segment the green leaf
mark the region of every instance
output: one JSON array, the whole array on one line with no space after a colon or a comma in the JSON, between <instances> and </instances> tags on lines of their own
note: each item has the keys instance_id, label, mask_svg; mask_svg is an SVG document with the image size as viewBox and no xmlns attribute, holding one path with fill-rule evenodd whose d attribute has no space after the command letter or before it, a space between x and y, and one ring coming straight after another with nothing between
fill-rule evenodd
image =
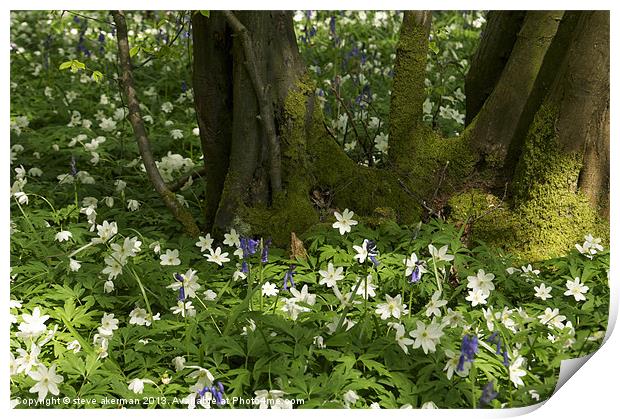
<instances>
[{"instance_id":1,"label":"green leaf","mask_svg":"<svg viewBox=\"0 0 620 419\"><path fill-rule=\"evenodd\" d=\"M135 46L131 48L129 52L130 57L132 57L136 56L141 49L141 47L139 46Z\"/></svg>"},{"instance_id":2,"label":"green leaf","mask_svg":"<svg viewBox=\"0 0 620 419\"><path fill-rule=\"evenodd\" d=\"M94 71L92 75L93 80L98 83L100 83L101 82L103 78L103 74L102 73L98 71Z\"/></svg>"},{"instance_id":3,"label":"green leaf","mask_svg":"<svg viewBox=\"0 0 620 419\"><path fill-rule=\"evenodd\" d=\"M208 10L202 10L201 9L200 14L208 18L210 17L210 11Z\"/></svg>"}]
</instances>

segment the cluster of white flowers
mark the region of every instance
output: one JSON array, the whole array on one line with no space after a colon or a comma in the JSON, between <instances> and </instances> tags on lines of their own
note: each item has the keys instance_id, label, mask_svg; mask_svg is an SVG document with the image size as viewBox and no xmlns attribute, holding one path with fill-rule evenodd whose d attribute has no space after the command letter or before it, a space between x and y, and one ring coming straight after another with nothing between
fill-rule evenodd
<instances>
[{"instance_id":1,"label":"cluster of white flowers","mask_svg":"<svg viewBox=\"0 0 620 419\"><path fill-rule=\"evenodd\" d=\"M577 244L575 246L580 253L591 259L594 257L592 256L599 252L605 250L601 244L602 238L595 238L591 235L593 234L589 234L584 237L585 242L581 245Z\"/></svg>"},{"instance_id":2,"label":"cluster of white flowers","mask_svg":"<svg viewBox=\"0 0 620 419\"><path fill-rule=\"evenodd\" d=\"M285 393L280 390L257 390L253 399L253 403L259 407L259 409L292 409L293 407L292 400L284 398Z\"/></svg>"},{"instance_id":3,"label":"cluster of white flowers","mask_svg":"<svg viewBox=\"0 0 620 419\"><path fill-rule=\"evenodd\" d=\"M55 371L56 367L53 363L49 368L39 361L42 346L51 341L58 328L57 324L53 329L49 330L45 324L49 319L50 315L42 315L40 307L35 307L30 314L25 312L20 315L22 320L18 325L18 331L14 335L23 341L23 343L28 350L19 347L15 350L19 355L16 359L12 352L10 353L9 362L10 375L24 374L35 380L35 384L29 389L29 393L38 393L38 401L44 400L48 393L55 395L59 394L58 384L65 379ZM11 300L9 305L11 309L16 309L21 308L21 301ZM17 317L11 313L11 323L17 323Z\"/></svg>"},{"instance_id":4,"label":"cluster of white flowers","mask_svg":"<svg viewBox=\"0 0 620 419\"><path fill-rule=\"evenodd\" d=\"M114 331L118 329L119 320L114 318L114 314L104 313L101 320L101 326L98 327L98 332L93 337L93 344L98 355L98 358L102 359L108 357L108 352L109 340L113 337Z\"/></svg>"},{"instance_id":5,"label":"cluster of white flowers","mask_svg":"<svg viewBox=\"0 0 620 419\"><path fill-rule=\"evenodd\" d=\"M484 269L479 269L476 275L467 277L468 282L467 286L470 290L466 300L471 302L472 306L483 305L487 303L486 299L489 297L491 291L495 289L493 282L495 275L491 273L485 273Z\"/></svg>"},{"instance_id":6,"label":"cluster of white flowers","mask_svg":"<svg viewBox=\"0 0 620 419\"><path fill-rule=\"evenodd\" d=\"M149 314L144 308L135 307L129 314L130 317L129 324L133 324L147 326L147 327L151 325L153 321L160 320L160 312L155 315Z\"/></svg>"},{"instance_id":7,"label":"cluster of white flowers","mask_svg":"<svg viewBox=\"0 0 620 419\"><path fill-rule=\"evenodd\" d=\"M28 117L21 115L23 116L18 116L11 118L10 129L18 135L22 134L22 129L28 127L29 123Z\"/></svg>"},{"instance_id":8,"label":"cluster of white flowers","mask_svg":"<svg viewBox=\"0 0 620 419\"><path fill-rule=\"evenodd\" d=\"M297 320L300 313L312 311L308 306L314 305L316 301L316 295L308 292L308 286L306 283L300 291L293 287L289 289L293 297L289 298L283 298L282 301L284 305L281 310L289 316L293 320ZM298 303L304 304L302 306Z\"/></svg>"},{"instance_id":9,"label":"cluster of white flowers","mask_svg":"<svg viewBox=\"0 0 620 419\"><path fill-rule=\"evenodd\" d=\"M487 325L487 329L492 333L495 329L495 323L498 322L500 323L509 330L514 333L518 332L518 327L517 323L513 317L514 309L509 309L506 305L501 311L493 312L493 308L492 306L487 309L482 308L483 314Z\"/></svg>"},{"instance_id":10,"label":"cluster of white flowers","mask_svg":"<svg viewBox=\"0 0 620 419\"><path fill-rule=\"evenodd\" d=\"M112 252L105 257L104 260L106 266L101 272L108 275L108 280L106 284L107 289L113 289L114 287L113 283L109 284L113 280L123 271L123 267L128 263L130 257L135 257L141 250L141 246L142 242L136 237L131 237L133 238L126 237L121 246L117 243L113 243L110 245Z\"/></svg>"},{"instance_id":11,"label":"cluster of white flowers","mask_svg":"<svg viewBox=\"0 0 620 419\"><path fill-rule=\"evenodd\" d=\"M169 182L173 181L178 175L183 175L190 171L195 167L195 163L189 158L185 158L179 154L174 154L170 151L168 151L167 155L162 158L161 161L157 161L156 165L164 181ZM142 170L145 171L144 165L142 165Z\"/></svg>"}]
</instances>

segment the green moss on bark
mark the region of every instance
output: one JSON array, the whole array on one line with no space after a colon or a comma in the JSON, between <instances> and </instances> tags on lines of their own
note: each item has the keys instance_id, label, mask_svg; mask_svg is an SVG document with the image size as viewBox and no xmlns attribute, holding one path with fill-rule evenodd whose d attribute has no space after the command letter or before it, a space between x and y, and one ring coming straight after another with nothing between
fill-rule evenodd
<instances>
[{"instance_id":1,"label":"green moss on bark","mask_svg":"<svg viewBox=\"0 0 620 419\"><path fill-rule=\"evenodd\" d=\"M468 191L454 196L448 201L452 209L451 220L464 222L477 217L471 231L471 237L512 252L525 261L541 260L561 255L573 248L575 244L583 241L583 236L590 233L609 241L609 224L599 217L584 195L577 190L577 182L581 165L581 156L576 153L566 153L560 147L555 130L557 111L550 106L543 106L537 114L526 138L524 148L513 185L513 203L511 208L493 196L478 190Z\"/></svg>"},{"instance_id":2,"label":"green moss on bark","mask_svg":"<svg viewBox=\"0 0 620 419\"><path fill-rule=\"evenodd\" d=\"M396 58L394 66L394 79L390 107L390 141L389 158L391 163L398 169L405 169L410 167L408 160L414 156L423 156L416 148L415 142L410 141L411 135L418 132L422 129L422 105L426 97L425 84L429 26L416 20L421 12L405 12L397 46Z\"/></svg>"}]
</instances>

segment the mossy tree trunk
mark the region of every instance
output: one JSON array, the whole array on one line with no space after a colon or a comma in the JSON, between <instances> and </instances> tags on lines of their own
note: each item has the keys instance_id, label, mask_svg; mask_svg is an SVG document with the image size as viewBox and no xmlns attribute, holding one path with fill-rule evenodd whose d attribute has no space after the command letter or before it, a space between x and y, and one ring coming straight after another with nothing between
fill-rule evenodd
<instances>
[{"instance_id":1,"label":"mossy tree trunk","mask_svg":"<svg viewBox=\"0 0 620 419\"><path fill-rule=\"evenodd\" d=\"M466 98L466 111L465 124L469 125L480 110L494 89L504 69L512 51L525 17L525 11L490 11L487 16L487 21L485 29L481 36L480 42L477 49L470 62L470 69L466 76L465 90Z\"/></svg>"},{"instance_id":2,"label":"mossy tree trunk","mask_svg":"<svg viewBox=\"0 0 620 419\"><path fill-rule=\"evenodd\" d=\"M607 12L493 12L466 81L468 126L460 137L443 139L422 122L426 60L431 12L405 12L397 49L390 112L389 160L386 170L361 166L350 160L325 129L319 105L315 107L314 90L298 52L290 12L241 12L212 12L209 18L194 14L194 88L207 174L206 228L218 232L233 226L248 234L271 236L279 243L286 242L292 230L298 234L324 219L334 209L350 208L363 217L379 212L406 223L430 216L442 216L443 210L451 207L454 219L476 224L473 234L534 259L562 252L589 230L594 232L608 208L609 172L609 18ZM470 202L474 194L496 204L499 211L488 211ZM564 237L548 246L549 251L537 252L551 229ZM277 153L278 171L274 171L274 149ZM504 195L509 194L502 203L496 195ZM282 179L274 184L274 172ZM269 136L271 125L276 139Z\"/></svg>"},{"instance_id":3,"label":"mossy tree trunk","mask_svg":"<svg viewBox=\"0 0 620 419\"><path fill-rule=\"evenodd\" d=\"M494 166L499 177L508 182L509 202L501 203L502 211L496 211L479 222L475 234L477 238L502 244L526 257L535 259L557 255L569 249L588 232L608 237L609 192L609 13L604 11L588 12L528 12L510 57L494 90L471 125L471 143L480 161ZM463 196L452 199L452 204L458 207L462 219L472 195L465 192ZM531 54L526 62L514 57L523 53ZM526 65L511 66L513 59ZM525 51L519 52L520 41Z\"/></svg>"},{"instance_id":4,"label":"mossy tree trunk","mask_svg":"<svg viewBox=\"0 0 620 419\"><path fill-rule=\"evenodd\" d=\"M198 13L193 16L195 101L206 170L206 230L218 233L233 227L246 234L272 236L277 243L287 243L291 231L302 232L320 221L333 208L353 208L363 214L372 214L376 208L397 206L410 209L399 215L398 221L412 222L420 216L419 202L401 186L407 182L385 171L356 165L325 130L320 107L315 106L313 85L306 76L293 31L291 12L264 11L233 12L233 26L227 12L213 11L208 18ZM261 107L260 92L267 92L278 143L282 182L282 190L274 190L271 177L268 140L262 125L265 121ZM240 28L248 35L252 50L249 54L263 86L257 91L252 79L251 66L247 65L249 50L242 44ZM311 200L312 193L324 193L329 196L321 204ZM424 69L424 60L418 60Z\"/></svg>"}]
</instances>

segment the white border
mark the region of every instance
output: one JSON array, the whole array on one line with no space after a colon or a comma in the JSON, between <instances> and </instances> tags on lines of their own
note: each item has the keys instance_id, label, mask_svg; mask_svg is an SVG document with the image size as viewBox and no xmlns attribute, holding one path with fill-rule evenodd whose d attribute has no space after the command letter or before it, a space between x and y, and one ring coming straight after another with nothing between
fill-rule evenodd
<instances>
[{"instance_id":1,"label":"white border","mask_svg":"<svg viewBox=\"0 0 620 419\"><path fill-rule=\"evenodd\" d=\"M618 161L618 148L614 141L619 138L616 120L616 99L618 90L615 83L618 66L618 54L613 51L617 38L619 18L616 3L609 1L594 1L582 2L521 0L517 3L507 2L500 4L496 1L445 1L425 2L383 1L379 3L366 0L316 0L312 2L273 1L269 0L258 3L238 0L229 0L225 2L202 2L178 0L173 2L137 0L130 3L130 9L220 9L225 7L231 9L337 9L348 10L395 9L465 9L469 10L508 9L565 9L611 9L611 67L612 71L611 128L611 184L615 186L618 179L618 167L612 163ZM618 409L617 381L620 376L620 339L617 332L606 335L608 339L598 352L541 407L533 411L529 417L544 418L556 415L563 418L610 417L611 412ZM6 5L2 28L5 50L1 68L4 81L0 85L2 96L2 133L4 150L0 154L1 180L7 189L9 184L9 62L8 58L9 30L9 9L94 9L127 7L129 2L113 0L104 2L66 1L43 2L30 0L23 0L18 3ZM338 414L371 415L384 415L408 417L488 417L508 417L526 413L520 409L497 411L476 411L460 410L446 411L415 410L380 412L373 410L338 411L320 410L320 415ZM7 410L9 389L7 353L9 335L6 312L0 315L4 322L4 343L0 366L0 407ZM612 293L609 330L613 331L618 311L618 300L617 259L614 252L610 274ZM124 415L127 411L92 410L86 411L49 410L43 413L54 417L80 415L106 417ZM6 204L1 207L2 220L0 224L3 232L0 247L5 259L9 254L9 212ZM9 298L9 264L6 258L0 269L5 282L0 288L1 301L7 302ZM611 217L612 245L615 245L618 225L616 220L618 204L617 194L611 193ZM215 415L221 417L237 416L249 411L211 411L182 412L181 415ZM132 417L151 417L155 414L168 417L179 416L179 411L132 411ZM30 417L42 414L38 411L13 410L5 413L15 418ZM281 411L252 411L252 415L288 416L291 412ZM312 411L296 410L295 415L304 416L317 415Z\"/></svg>"}]
</instances>

